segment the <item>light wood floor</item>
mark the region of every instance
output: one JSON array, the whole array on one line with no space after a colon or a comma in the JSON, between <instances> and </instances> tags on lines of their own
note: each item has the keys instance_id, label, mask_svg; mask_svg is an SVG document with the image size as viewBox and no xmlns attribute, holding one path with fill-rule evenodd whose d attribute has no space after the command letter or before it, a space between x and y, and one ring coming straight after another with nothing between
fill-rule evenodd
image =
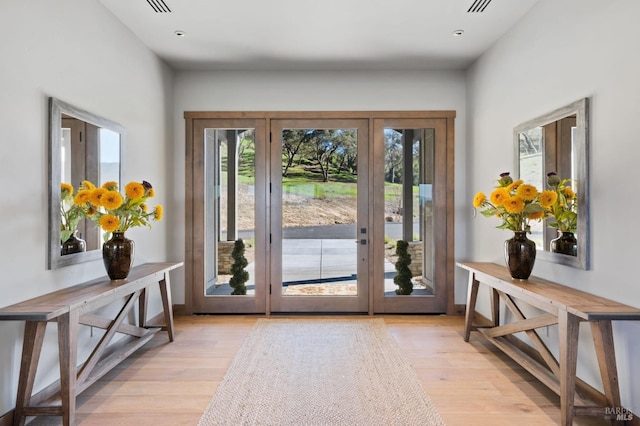
<instances>
[{"instance_id":1,"label":"light wood floor","mask_svg":"<svg viewBox=\"0 0 640 426\"><path fill-rule=\"evenodd\" d=\"M160 333L142 349L130 357L78 397L77 419L79 425L172 425L196 425L242 342L259 316L196 316L176 318L176 340L168 344L165 333ZM477 333L473 333L469 344L462 339L463 317L389 315L382 316L447 425L523 425L558 425L559 413L559 398L500 352L485 342ZM575 425L609 425L602 418L578 417Z\"/></svg>"}]
</instances>

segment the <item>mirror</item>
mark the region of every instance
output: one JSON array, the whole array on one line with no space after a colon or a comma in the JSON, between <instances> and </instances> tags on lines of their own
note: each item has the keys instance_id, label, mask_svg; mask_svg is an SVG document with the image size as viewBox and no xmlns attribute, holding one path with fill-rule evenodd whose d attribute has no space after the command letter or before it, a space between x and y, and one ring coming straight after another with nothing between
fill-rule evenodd
<instances>
[{"instance_id":1,"label":"mirror","mask_svg":"<svg viewBox=\"0 0 640 426\"><path fill-rule=\"evenodd\" d=\"M49 105L49 257L48 268L53 269L89 261L101 259L102 236L99 227L85 218L77 224L78 236L86 242L86 251L67 254L61 247L61 182L71 184L75 191L84 179L98 185L111 180L121 183L121 161L124 130L119 124L75 107L55 98L49 98Z\"/></svg>"},{"instance_id":2,"label":"mirror","mask_svg":"<svg viewBox=\"0 0 640 426\"><path fill-rule=\"evenodd\" d=\"M529 238L535 241L538 249L536 258L582 269L589 269L590 265L589 207L588 138L588 99L584 98L571 104L517 126L514 130L515 175L526 182L534 185L541 190L548 189L547 174L554 171L560 179L571 179L571 186L577 196L577 230L575 234L577 241L576 256L552 252L550 248L551 241L558 236L557 230L544 223L532 224L532 232Z\"/></svg>"}]
</instances>

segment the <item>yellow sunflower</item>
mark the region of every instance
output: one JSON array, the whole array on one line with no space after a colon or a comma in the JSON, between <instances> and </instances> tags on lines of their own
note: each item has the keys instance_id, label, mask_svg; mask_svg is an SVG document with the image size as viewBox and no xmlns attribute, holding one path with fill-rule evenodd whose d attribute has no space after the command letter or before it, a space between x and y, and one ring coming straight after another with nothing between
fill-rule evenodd
<instances>
[{"instance_id":1,"label":"yellow sunflower","mask_svg":"<svg viewBox=\"0 0 640 426\"><path fill-rule=\"evenodd\" d=\"M519 186L523 184L523 180L517 180L513 182L506 187L508 191L511 191L518 188Z\"/></svg>"},{"instance_id":2,"label":"yellow sunflower","mask_svg":"<svg viewBox=\"0 0 640 426\"><path fill-rule=\"evenodd\" d=\"M93 207L98 207L102 204L100 204L100 200L103 194L107 192L107 189L106 189L102 187L101 188L97 188L91 191L91 196L89 197L89 201Z\"/></svg>"},{"instance_id":3,"label":"yellow sunflower","mask_svg":"<svg viewBox=\"0 0 640 426\"><path fill-rule=\"evenodd\" d=\"M125 192L126 196L132 199L136 199L141 198L145 195L145 190L144 186L140 183L134 182L129 182L125 187Z\"/></svg>"},{"instance_id":4,"label":"yellow sunflower","mask_svg":"<svg viewBox=\"0 0 640 426\"><path fill-rule=\"evenodd\" d=\"M558 195L555 191L551 190L546 190L541 193L539 199L541 207L542 207L546 209L550 208L557 200Z\"/></svg>"},{"instance_id":5,"label":"yellow sunflower","mask_svg":"<svg viewBox=\"0 0 640 426\"><path fill-rule=\"evenodd\" d=\"M104 214L100 219L100 225L102 229L108 232L112 232L116 230L120 226L120 222L117 216L116 216L112 214Z\"/></svg>"},{"instance_id":6,"label":"yellow sunflower","mask_svg":"<svg viewBox=\"0 0 640 426\"><path fill-rule=\"evenodd\" d=\"M85 206L87 202L89 202L91 196L92 190L87 189L83 189L78 191L78 192L74 198L74 204L79 205L84 207Z\"/></svg>"},{"instance_id":7,"label":"yellow sunflower","mask_svg":"<svg viewBox=\"0 0 640 426\"><path fill-rule=\"evenodd\" d=\"M73 194L74 190L73 186L67 183L62 182L61 185L61 193L64 194ZM63 199L64 197L66 195L63 195Z\"/></svg>"},{"instance_id":8,"label":"yellow sunflower","mask_svg":"<svg viewBox=\"0 0 640 426\"><path fill-rule=\"evenodd\" d=\"M118 189L118 183L114 181L108 181L103 184L102 187L103 188L109 191L117 191Z\"/></svg>"},{"instance_id":9,"label":"yellow sunflower","mask_svg":"<svg viewBox=\"0 0 640 426\"><path fill-rule=\"evenodd\" d=\"M538 190L532 185L527 184L523 184L517 187L516 195L520 198L525 201L531 201L535 199L535 198L538 194Z\"/></svg>"},{"instance_id":10,"label":"yellow sunflower","mask_svg":"<svg viewBox=\"0 0 640 426\"><path fill-rule=\"evenodd\" d=\"M100 202L103 207L108 210L114 210L120 207L123 203L123 199L122 195L118 192L114 191L107 191L100 197Z\"/></svg>"},{"instance_id":11,"label":"yellow sunflower","mask_svg":"<svg viewBox=\"0 0 640 426\"><path fill-rule=\"evenodd\" d=\"M515 214L521 213L524 208L524 201L520 197L516 196L510 196L503 202L503 206L507 212Z\"/></svg>"},{"instance_id":12,"label":"yellow sunflower","mask_svg":"<svg viewBox=\"0 0 640 426\"><path fill-rule=\"evenodd\" d=\"M158 204L155 208L155 210L154 217L156 221L160 221L162 219L163 215L163 206L159 205Z\"/></svg>"},{"instance_id":13,"label":"yellow sunflower","mask_svg":"<svg viewBox=\"0 0 640 426\"><path fill-rule=\"evenodd\" d=\"M481 207L486 201L486 195L482 192L478 192L475 196L473 200L473 206L477 208Z\"/></svg>"},{"instance_id":14,"label":"yellow sunflower","mask_svg":"<svg viewBox=\"0 0 640 426\"><path fill-rule=\"evenodd\" d=\"M90 190L95 189L95 185L89 181L85 180L83 182L82 180L81 187L84 189Z\"/></svg>"},{"instance_id":15,"label":"yellow sunflower","mask_svg":"<svg viewBox=\"0 0 640 426\"><path fill-rule=\"evenodd\" d=\"M572 188L568 187L565 187L563 191L563 193L566 199L569 201L574 199L576 194L575 193Z\"/></svg>"},{"instance_id":16,"label":"yellow sunflower","mask_svg":"<svg viewBox=\"0 0 640 426\"><path fill-rule=\"evenodd\" d=\"M537 212L531 213L529 215L529 218L534 220L543 219L545 215L545 211L541 211Z\"/></svg>"},{"instance_id":17,"label":"yellow sunflower","mask_svg":"<svg viewBox=\"0 0 640 426\"><path fill-rule=\"evenodd\" d=\"M510 196L508 191L504 187L501 187L497 188L492 192L490 196L490 200L493 205L497 207L501 206L504 202Z\"/></svg>"}]
</instances>

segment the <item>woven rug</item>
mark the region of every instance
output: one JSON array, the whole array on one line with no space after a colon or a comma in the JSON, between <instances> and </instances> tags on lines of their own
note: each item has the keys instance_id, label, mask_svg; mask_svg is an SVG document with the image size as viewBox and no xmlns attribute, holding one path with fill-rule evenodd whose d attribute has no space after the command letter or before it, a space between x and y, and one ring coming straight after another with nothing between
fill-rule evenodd
<instances>
[{"instance_id":1,"label":"woven rug","mask_svg":"<svg viewBox=\"0 0 640 426\"><path fill-rule=\"evenodd\" d=\"M199 426L222 425L385 425L440 425L444 424L417 377L400 352L398 345L387 330L383 319L259 319L245 340L199 422Z\"/></svg>"}]
</instances>

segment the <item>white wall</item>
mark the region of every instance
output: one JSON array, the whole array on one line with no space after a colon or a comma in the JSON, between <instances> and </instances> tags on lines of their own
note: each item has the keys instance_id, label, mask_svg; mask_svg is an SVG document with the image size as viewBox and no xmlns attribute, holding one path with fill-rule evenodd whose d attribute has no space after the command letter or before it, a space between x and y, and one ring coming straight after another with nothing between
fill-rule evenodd
<instances>
[{"instance_id":1,"label":"white wall","mask_svg":"<svg viewBox=\"0 0 640 426\"><path fill-rule=\"evenodd\" d=\"M184 186L184 167L185 111L366 111L389 110L454 110L457 114L455 125L455 164L465 164L465 92L464 73L460 71L386 71L382 72L368 71L266 72L182 72L175 73L175 141L181 141L174 146L176 194L182 194ZM464 174L463 166L455 169L456 190L455 209L465 204L463 196ZM183 286L175 286L174 303L184 303ZM456 239L455 248L457 257L465 257L465 245ZM184 248L184 232L176 236L176 244ZM456 227L464 228L460 214L456 214ZM181 208L184 216L184 202L180 205L175 205L176 211Z\"/></svg>"},{"instance_id":2,"label":"white wall","mask_svg":"<svg viewBox=\"0 0 640 426\"><path fill-rule=\"evenodd\" d=\"M154 201L166 207L165 220L155 224L152 230L138 228L127 233L136 243L136 263L168 260L168 230L176 216L168 204L173 163L169 161L173 129L172 112L172 71L145 47L96 0L59 0L53 1L3 0L0 9L0 26L7 36L0 46L0 123L2 147L0 151L0 184L3 189L0 201L0 234L3 242L0 246L0 307L11 304L93 278L106 275L101 260L51 271L46 269L47 260L48 162L47 158L48 96L56 97L73 105L117 122L124 126L126 134L123 181L146 179L153 184L158 195ZM14 407L22 342L23 323L2 321L0 327L0 416ZM57 347L53 325L47 333L43 368L38 377L36 387L46 385L57 378ZM82 334L80 356L86 355L86 333ZM160 312L159 298L154 294L152 313Z\"/></svg>"},{"instance_id":3,"label":"white wall","mask_svg":"<svg viewBox=\"0 0 640 426\"><path fill-rule=\"evenodd\" d=\"M589 97L591 102L590 152L592 270L584 271L540 261L536 263L533 274L640 308L640 286L635 276L640 228L635 222L636 213L640 208L640 198L635 195L635 186L640 179L638 132L636 127L640 109L640 55L636 22L640 12L640 3L636 0L540 0L521 22L486 53L468 70L466 164L466 170L465 201L470 212L472 195L478 191L489 191L499 172L513 170L512 130L516 125L584 97ZM640 348L640 324L617 322L614 326L620 383L624 406L640 413L640 364L636 361ZM509 236L488 219L479 215L475 220L467 216L468 244L472 260L502 262L502 244ZM578 372L599 388L595 363L593 357L582 360ZM582 351L589 354L593 347L587 343ZM588 330L583 330L585 341L589 338Z\"/></svg>"},{"instance_id":4,"label":"white wall","mask_svg":"<svg viewBox=\"0 0 640 426\"><path fill-rule=\"evenodd\" d=\"M5 242L0 248L2 306L105 274L100 261L47 272L47 96L53 96L124 125L126 132L124 181L145 179L153 183L158 195L155 201L165 205L165 219L150 230L137 229L130 232L137 245L136 262L184 259L184 111L245 110L456 110L456 258L502 262L502 244L507 235L484 218L471 219L471 198L477 190L485 190L499 172L512 169L512 129L517 124L585 96L592 100L591 142L592 270L587 272L538 261L533 273L537 275L640 307L640 288L634 277L633 262L638 251L634 243L640 229L633 221L640 199L632 193L640 171L632 162L639 153L634 120L640 111L640 49L636 47L635 18L640 15L638 0L541 0L524 19L468 71L466 80L463 72L370 71L328 72L176 72L174 85L172 72L95 0L58 0L54 2L4 0L0 9L0 23L10 41L0 44L0 126L5 147L0 152L0 181L4 189L0 204L0 232ZM632 355L640 353L639 324L615 323L616 343L623 403L640 412L640 369ZM22 323L0 322L0 415L14 406L20 357ZM181 270L174 280L174 303L184 303L184 278ZM456 302L464 300L465 277L458 272ZM586 376L595 376L593 359L586 359L579 368ZM45 353L57 350L53 334L48 332ZM57 376L55 371L39 376L38 385L47 384ZM45 356L44 363L54 369L56 360Z\"/></svg>"}]
</instances>

